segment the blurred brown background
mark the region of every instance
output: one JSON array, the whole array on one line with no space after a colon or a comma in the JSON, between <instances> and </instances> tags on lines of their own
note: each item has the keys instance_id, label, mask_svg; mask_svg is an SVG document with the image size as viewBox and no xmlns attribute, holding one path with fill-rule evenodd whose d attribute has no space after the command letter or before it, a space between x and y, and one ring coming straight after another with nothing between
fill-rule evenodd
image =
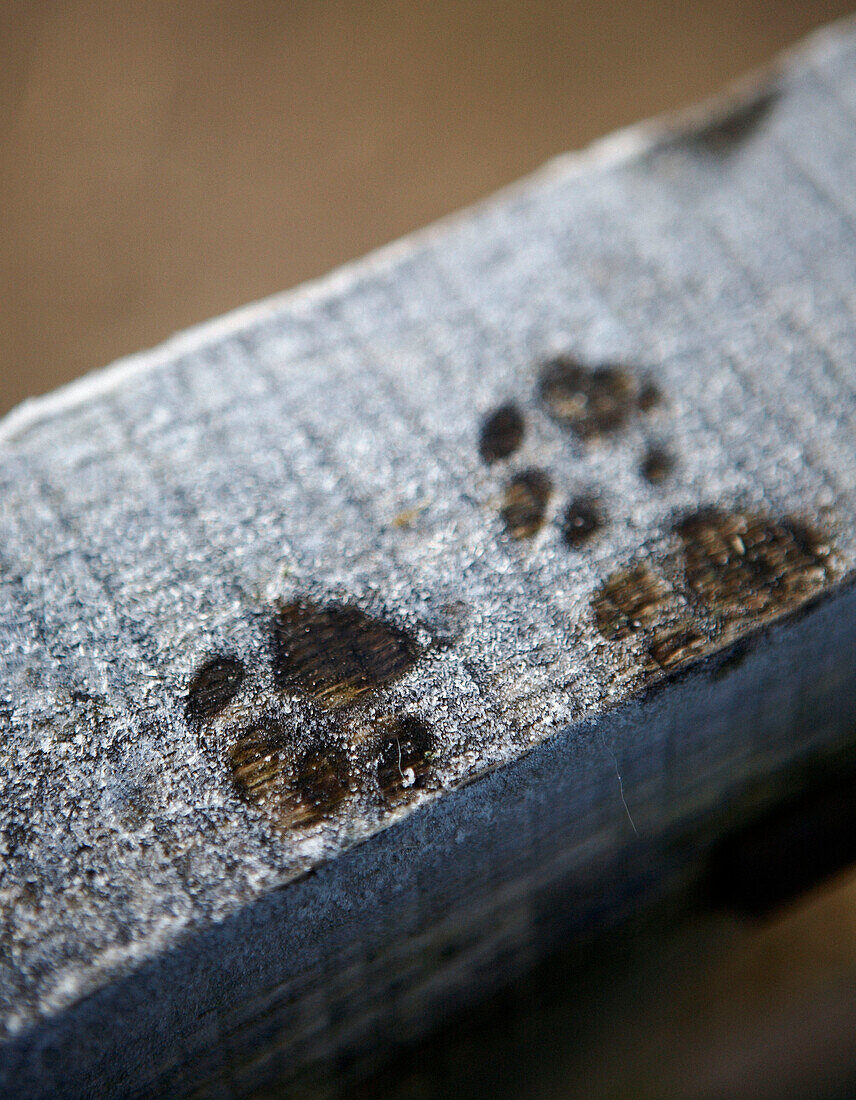
<instances>
[{"instance_id":1,"label":"blurred brown background","mask_svg":"<svg viewBox=\"0 0 856 1100\"><path fill-rule=\"evenodd\" d=\"M847 0L398 0L328 0L108 3L0 0L0 409L165 337L172 331L302 281L491 192L553 156L639 118L696 100L852 6ZM637 935L620 943L617 957L555 1000L513 1017L513 1025L491 1025L480 1056L449 1043L429 1053L435 1068L401 1075L386 1095L441 1095L446 1085L493 1066L493 1096L856 1096L856 875L851 874L759 927L720 917L701 929L672 930L665 944Z\"/></svg>"},{"instance_id":2,"label":"blurred brown background","mask_svg":"<svg viewBox=\"0 0 856 1100\"><path fill-rule=\"evenodd\" d=\"M111 4L71 0L0 0L0 410L130 351L153 344L179 328L304 280L493 191L557 153L579 146L611 129L700 97L851 6L846 0L380 0L245 0L229 3L165 0Z\"/></svg>"}]
</instances>

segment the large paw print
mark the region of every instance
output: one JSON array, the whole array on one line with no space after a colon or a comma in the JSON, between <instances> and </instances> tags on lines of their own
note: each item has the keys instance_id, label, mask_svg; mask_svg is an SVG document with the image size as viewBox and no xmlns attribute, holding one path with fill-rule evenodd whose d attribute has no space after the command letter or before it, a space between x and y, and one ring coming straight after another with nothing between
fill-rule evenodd
<instances>
[{"instance_id":1,"label":"large paw print","mask_svg":"<svg viewBox=\"0 0 856 1100\"><path fill-rule=\"evenodd\" d=\"M641 560L610 576L591 601L598 630L609 641L625 643L637 654L643 673L669 672L712 650L737 639L747 626L761 624L798 607L820 591L837 571L830 542L816 529L787 517L777 520L753 511L704 509L680 518L671 531L677 545L674 552L653 563Z\"/></svg>"},{"instance_id":2,"label":"large paw print","mask_svg":"<svg viewBox=\"0 0 856 1100\"><path fill-rule=\"evenodd\" d=\"M408 801L414 793L430 784L437 739L429 727L416 713L390 713L389 687L416 666L424 649L410 633L351 604L294 602L281 607L270 617L266 650L259 655L259 665L269 664L274 691L247 691L248 669L236 656L214 656L194 676L188 688L185 709L187 720L222 761L239 796L263 810L279 827L301 830L336 816L349 800L368 797L387 810Z\"/></svg>"}]
</instances>

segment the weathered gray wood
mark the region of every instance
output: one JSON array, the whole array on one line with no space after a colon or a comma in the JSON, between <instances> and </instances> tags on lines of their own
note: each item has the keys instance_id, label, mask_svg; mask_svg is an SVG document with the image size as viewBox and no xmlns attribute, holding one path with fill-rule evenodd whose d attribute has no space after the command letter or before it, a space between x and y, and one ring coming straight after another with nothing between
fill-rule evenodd
<instances>
[{"instance_id":1,"label":"weathered gray wood","mask_svg":"<svg viewBox=\"0 0 856 1100\"><path fill-rule=\"evenodd\" d=\"M2 642L2 1087L19 1095L244 1094L332 1070L419 1032L574 932L585 930L686 869L704 850L705 823L768 779L766 796L787 786L794 766L831 756L848 743L856 718L854 567L856 324L856 34L849 24L819 36L793 61L736 100L719 102L688 122L638 128L548 170L481 208L302 290L203 327L11 415L0 430L0 638Z\"/></svg>"}]
</instances>

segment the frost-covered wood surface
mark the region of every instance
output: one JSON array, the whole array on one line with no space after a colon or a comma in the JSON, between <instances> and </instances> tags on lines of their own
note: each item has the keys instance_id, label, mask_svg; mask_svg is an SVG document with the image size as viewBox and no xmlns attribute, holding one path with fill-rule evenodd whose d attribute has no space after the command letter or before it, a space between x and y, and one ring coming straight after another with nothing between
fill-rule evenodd
<instances>
[{"instance_id":1,"label":"frost-covered wood surface","mask_svg":"<svg viewBox=\"0 0 856 1100\"><path fill-rule=\"evenodd\" d=\"M856 33L848 23L822 34L763 80L680 120L640 127L557 163L493 201L308 287L209 324L14 413L0 426L0 807L2 928L0 1085L21 1095L165 1093L247 1095L278 1081L308 1080L319 1063L343 1075L368 1052L413 1036L573 932L592 927L691 864L701 849L679 843L762 783L787 786L790 769L845 746L856 716L853 649L856 480Z\"/></svg>"}]
</instances>

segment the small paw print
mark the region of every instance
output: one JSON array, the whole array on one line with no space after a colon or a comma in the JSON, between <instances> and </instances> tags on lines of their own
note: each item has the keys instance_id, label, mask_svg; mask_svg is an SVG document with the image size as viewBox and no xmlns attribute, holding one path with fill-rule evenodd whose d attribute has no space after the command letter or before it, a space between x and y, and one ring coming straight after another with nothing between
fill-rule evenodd
<instances>
[{"instance_id":1,"label":"small paw print","mask_svg":"<svg viewBox=\"0 0 856 1100\"><path fill-rule=\"evenodd\" d=\"M634 419L645 418L663 402L659 387L652 381L620 365L603 365L592 368L567 355L547 361L540 369L537 385L537 399L542 412L585 445L591 445L622 430ZM500 512L507 534L514 539L529 539L543 527L554 492L553 479L547 471L532 467L515 472L506 483ZM523 445L526 431L525 415L513 402L507 402L492 410L482 421L479 436L479 454L485 463L491 466L513 457ZM567 504L560 520L565 545L578 550L603 530L607 520L595 491L587 491ZM640 462L640 475L653 486L663 482L675 471L675 456L662 444L650 443Z\"/></svg>"}]
</instances>

